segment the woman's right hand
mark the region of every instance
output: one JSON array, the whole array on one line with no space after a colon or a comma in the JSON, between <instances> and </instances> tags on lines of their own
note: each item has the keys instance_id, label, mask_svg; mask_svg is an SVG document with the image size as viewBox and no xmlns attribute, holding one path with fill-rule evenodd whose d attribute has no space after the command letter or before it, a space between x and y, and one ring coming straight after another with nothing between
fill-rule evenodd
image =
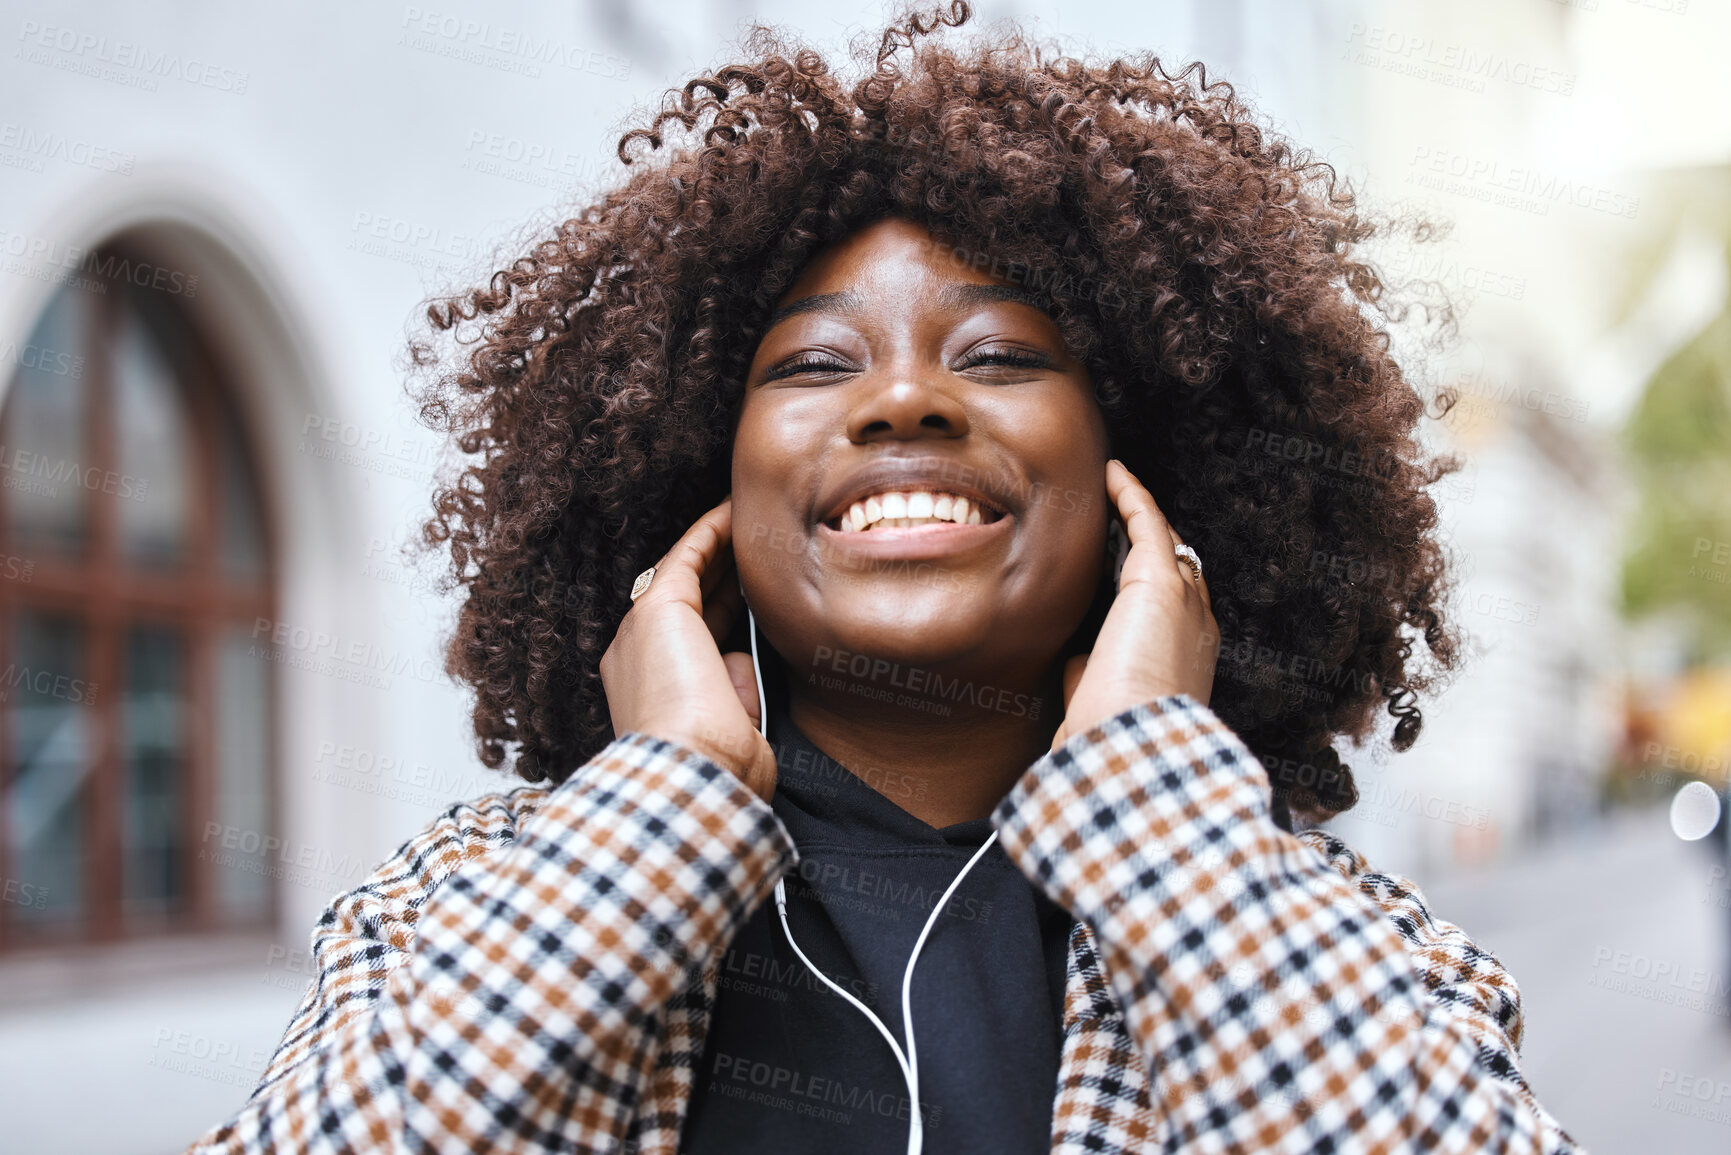
<instances>
[{"instance_id":1,"label":"woman's right hand","mask_svg":"<svg viewBox=\"0 0 1731 1155\"><path fill-rule=\"evenodd\" d=\"M638 731L689 747L732 772L767 803L773 795L778 767L774 752L757 728L760 713L750 653L720 653L720 643L743 607L731 555L731 496L699 518L657 564L654 578L626 615L599 665L615 735Z\"/></svg>"}]
</instances>

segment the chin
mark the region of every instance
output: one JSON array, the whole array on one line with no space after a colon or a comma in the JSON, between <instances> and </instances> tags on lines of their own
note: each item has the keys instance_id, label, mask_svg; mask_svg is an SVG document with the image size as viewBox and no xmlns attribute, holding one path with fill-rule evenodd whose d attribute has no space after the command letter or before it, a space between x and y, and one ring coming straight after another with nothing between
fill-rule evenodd
<instances>
[{"instance_id":1,"label":"chin","mask_svg":"<svg viewBox=\"0 0 1731 1155\"><path fill-rule=\"evenodd\" d=\"M812 632L829 639L828 645L895 661L935 665L966 659L990 644L994 636L993 622L979 611L979 605L951 597L922 598L900 595L857 601L842 612L823 615L821 629Z\"/></svg>"},{"instance_id":2,"label":"chin","mask_svg":"<svg viewBox=\"0 0 1731 1155\"><path fill-rule=\"evenodd\" d=\"M794 674L819 671L834 673L833 663L883 662L938 669L975 658L995 642L1002 645L1005 635L991 616L981 612L979 601L956 593L888 588L847 590L825 598L829 605L774 618L758 615L759 626Z\"/></svg>"}]
</instances>

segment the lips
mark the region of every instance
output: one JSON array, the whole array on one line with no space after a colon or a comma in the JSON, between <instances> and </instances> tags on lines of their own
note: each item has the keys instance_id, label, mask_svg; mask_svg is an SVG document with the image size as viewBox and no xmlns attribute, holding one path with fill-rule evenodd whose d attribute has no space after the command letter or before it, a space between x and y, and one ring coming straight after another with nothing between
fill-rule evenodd
<instances>
[{"instance_id":1,"label":"lips","mask_svg":"<svg viewBox=\"0 0 1731 1155\"><path fill-rule=\"evenodd\" d=\"M967 497L946 492L888 490L853 501L832 526L843 532L869 532L892 528L910 528L927 525L953 524L964 525L985 523L985 511Z\"/></svg>"},{"instance_id":2,"label":"lips","mask_svg":"<svg viewBox=\"0 0 1731 1155\"><path fill-rule=\"evenodd\" d=\"M836 481L821 498L818 507L825 511L821 519L828 528L845 532L871 533L898 526L905 528L915 524L990 524L1010 514L1003 504L986 496L972 479L982 472L976 467L944 457L879 457ZM879 528L865 528L875 523Z\"/></svg>"}]
</instances>

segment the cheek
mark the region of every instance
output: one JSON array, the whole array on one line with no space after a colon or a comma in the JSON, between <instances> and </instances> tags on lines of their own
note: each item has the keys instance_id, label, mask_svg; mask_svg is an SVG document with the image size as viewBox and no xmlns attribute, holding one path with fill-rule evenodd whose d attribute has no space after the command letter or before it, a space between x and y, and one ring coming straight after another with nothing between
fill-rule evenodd
<instances>
[{"instance_id":1,"label":"cheek","mask_svg":"<svg viewBox=\"0 0 1731 1155\"><path fill-rule=\"evenodd\" d=\"M1034 483L1026 513L1038 558L1035 566L1050 597L1085 606L1093 598L1106 557L1109 498L1105 489L1106 436L1103 421L1092 404L1087 410L1077 405L1052 406L1018 443Z\"/></svg>"},{"instance_id":2,"label":"cheek","mask_svg":"<svg viewBox=\"0 0 1731 1155\"><path fill-rule=\"evenodd\" d=\"M762 407L753 407L748 403L736 427L732 450L731 489L733 508L733 534L735 549L740 553L762 548L778 525L777 512L772 503L777 487L775 468L782 455L774 436L774 423L764 420Z\"/></svg>"},{"instance_id":3,"label":"cheek","mask_svg":"<svg viewBox=\"0 0 1731 1155\"><path fill-rule=\"evenodd\" d=\"M1079 377L1052 382L1048 387L1004 406L995 413L999 439L1050 483L1086 490L1098 487L1103 493L1105 464L1110 452L1106 419L1087 380Z\"/></svg>"},{"instance_id":4,"label":"cheek","mask_svg":"<svg viewBox=\"0 0 1731 1155\"><path fill-rule=\"evenodd\" d=\"M1097 538L1103 546L1109 499L1105 486L1107 444L1103 422L1095 415L1091 424L1088 414L1066 410L1048 415L1040 424L1027 429L1011 443L1035 487L1029 497L1035 513L1055 524L1043 526L1042 535L1063 540L1068 547L1081 548L1085 541Z\"/></svg>"},{"instance_id":5,"label":"cheek","mask_svg":"<svg viewBox=\"0 0 1731 1155\"><path fill-rule=\"evenodd\" d=\"M746 594L761 616L794 586L792 579L807 548L800 510L789 496L800 491L798 473L804 456L789 441L786 423L776 420L771 407L746 401L736 427L731 459L732 501L732 548Z\"/></svg>"},{"instance_id":6,"label":"cheek","mask_svg":"<svg viewBox=\"0 0 1731 1155\"><path fill-rule=\"evenodd\" d=\"M731 448L731 487L736 496L743 487L748 487L753 483L764 455L765 424L760 415L760 409L748 397L743 403L735 425Z\"/></svg>"},{"instance_id":7,"label":"cheek","mask_svg":"<svg viewBox=\"0 0 1731 1155\"><path fill-rule=\"evenodd\" d=\"M1086 602L1092 598L1103 568L1108 562L1105 520L1097 510L1066 509L1063 500L1066 494L1055 490L1051 499L1054 505L1045 512L1055 524L1044 537L1048 544L1048 587L1054 594L1061 590L1066 600Z\"/></svg>"}]
</instances>

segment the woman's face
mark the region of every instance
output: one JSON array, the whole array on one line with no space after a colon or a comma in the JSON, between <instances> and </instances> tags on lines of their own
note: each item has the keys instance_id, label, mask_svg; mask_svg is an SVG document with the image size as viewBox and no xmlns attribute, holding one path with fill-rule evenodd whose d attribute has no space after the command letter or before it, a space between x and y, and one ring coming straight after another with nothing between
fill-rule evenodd
<instances>
[{"instance_id":1,"label":"woman's face","mask_svg":"<svg viewBox=\"0 0 1731 1155\"><path fill-rule=\"evenodd\" d=\"M869 658L945 672L984 672L1001 687L1025 686L1047 674L1089 608L1104 566L1106 429L1084 366L1067 354L1055 323L1018 288L975 271L917 224L889 219L866 228L817 256L781 300L750 366L732 458L734 551L748 601L767 637L788 663L797 684ZM889 521L899 513L916 521L899 529ZM856 528L867 515L884 520Z\"/></svg>"}]
</instances>

